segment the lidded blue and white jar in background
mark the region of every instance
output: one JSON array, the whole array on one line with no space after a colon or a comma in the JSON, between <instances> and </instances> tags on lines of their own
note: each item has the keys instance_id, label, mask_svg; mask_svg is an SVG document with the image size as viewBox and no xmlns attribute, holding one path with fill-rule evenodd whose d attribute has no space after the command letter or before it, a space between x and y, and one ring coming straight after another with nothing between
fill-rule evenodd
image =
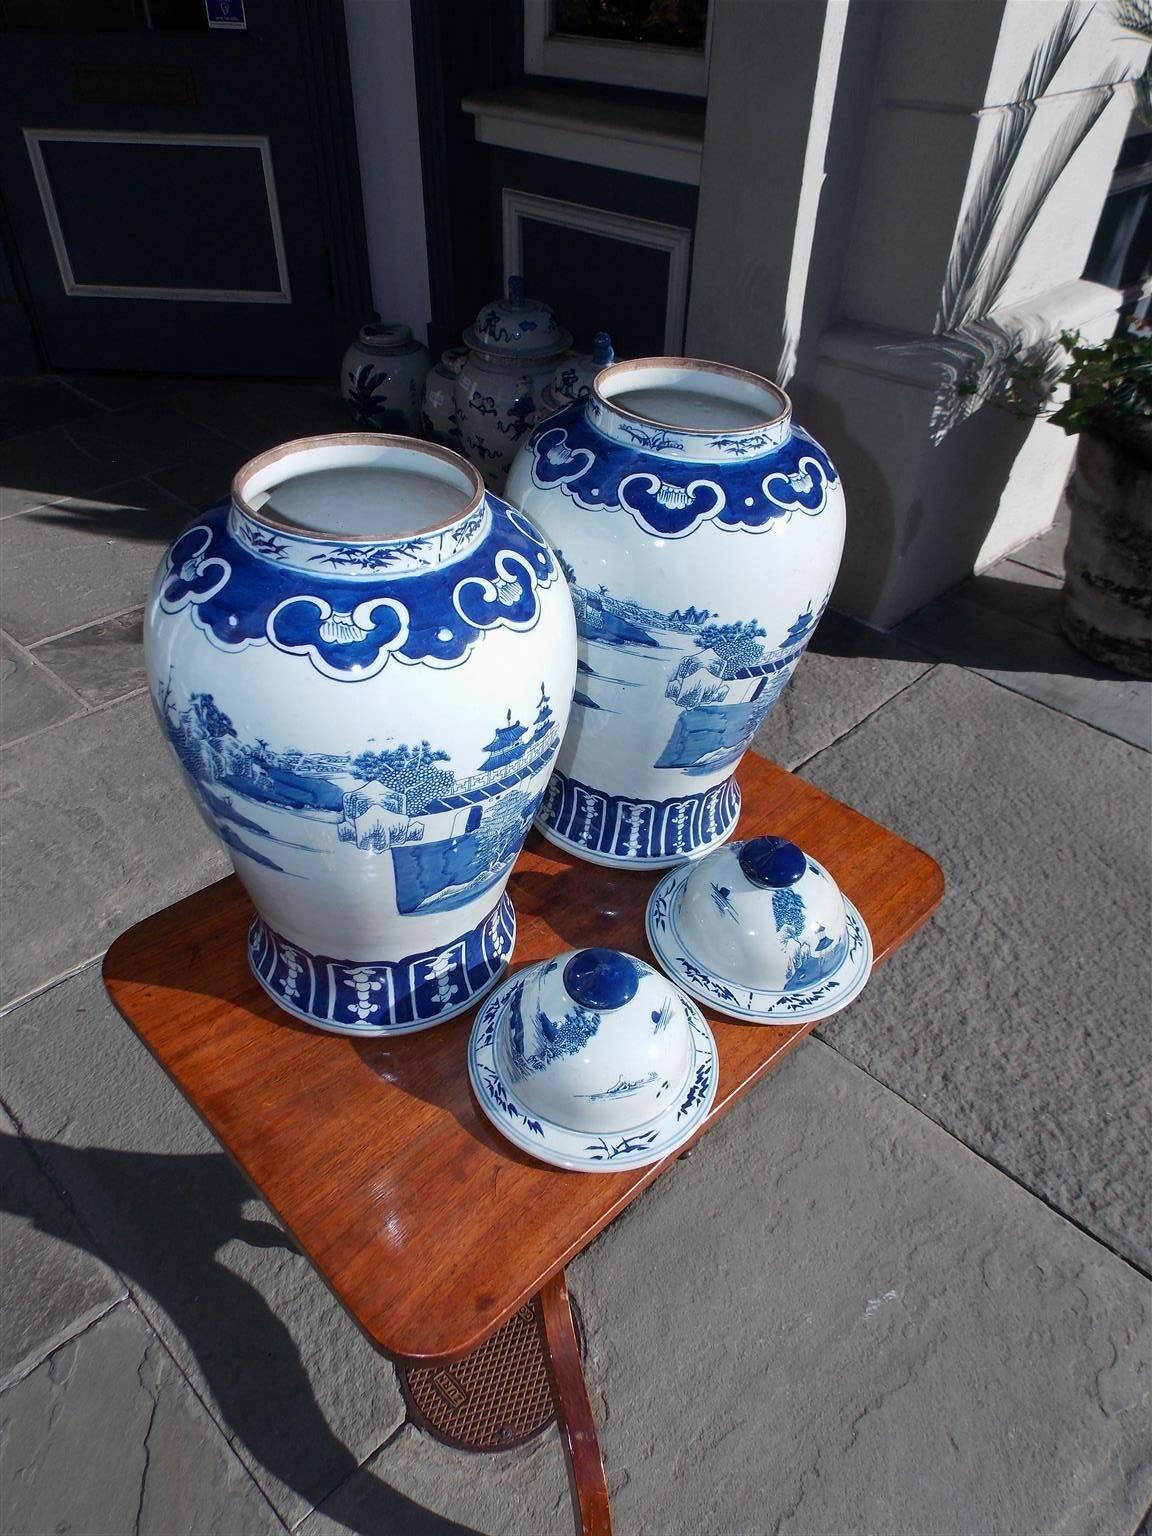
<instances>
[{"instance_id":1,"label":"lidded blue and white jar in background","mask_svg":"<svg viewBox=\"0 0 1152 1536\"><path fill-rule=\"evenodd\" d=\"M463 338L470 350L458 374L455 389L456 412L465 453L480 471L490 489L501 492L511 460L536 419L543 390L550 384L573 336L557 323L550 308L541 301L525 297L523 279L514 275L508 281L508 297L485 306Z\"/></svg>"},{"instance_id":2,"label":"lidded blue and white jar in background","mask_svg":"<svg viewBox=\"0 0 1152 1536\"><path fill-rule=\"evenodd\" d=\"M473 467L443 448L403 438L352 434L294 441L252 460L236 476L232 497L189 525L161 561L146 614L145 647L152 698L197 805L226 848L258 911L248 939L255 977L283 1008L323 1028L356 1035L402 1033L428 1027L463 1011L496 980L511 954L516 920L504 888L551 772L568 713L575 667L574 625L568 587L541 535L518 513L486 493Z\"/></svg>"},{"instance_id":3,"label":"lidded blue and white jar in background","mask_svg":"<svg viewBox=\"0 0 1152 1536\"><path fill-rule=\"evenodd\" d=\"M549 385L542 391L537 420L588 399L595 376L616 359L610 336L607 332L599 332L594 336L592 352L587 354L573 353L562 361Z\"/></svg>"},{"instance_id":4,"label":"lidded blue and white jar in background","mask_svg":"<svg viewBox=\"0 0 1152 1536\"><path fill-rule=\"evenodd\" d=\"M700 855L732 834L741 799L732 773L799 660L826 605L840 562L846 524L839 477L821 446L792 422L789 398L767 379L724 365L675 357L618 362L597 375L589 399L539 424L512 467L506 493L548 536L572 585L580 640L574 713L538 823L547 838L596 863L659 868Z\"/></svg>"},{"instance_id":5,"label":"lidded blue and white jar in background","mask_svg":"<svg viewBox=\"0 0 1152 1536\"><path fill-rule=\"evenodd\" d=\"M427 440L439 443L456 451L463 451L455 402L455 385L457 376L468 354L467 347L447 348L441 355L440 359L427 375L424 386L421 421L422 433Z\"/></svg>"},{"instance_id":6,"label":"lidded blue and white jar in background","mask_svg":"<svg viewBox=\"0 0 1152 1536\"><path fill-rule=\"evenodd\" d=\"M428 350L413 337L409 326L391 322L366 324L344 355L341 370L341 393L354 421L364 429L397 434L417 434L421 428L421 410L425 379L430 367Z\"/></svg>"}]
</instances>

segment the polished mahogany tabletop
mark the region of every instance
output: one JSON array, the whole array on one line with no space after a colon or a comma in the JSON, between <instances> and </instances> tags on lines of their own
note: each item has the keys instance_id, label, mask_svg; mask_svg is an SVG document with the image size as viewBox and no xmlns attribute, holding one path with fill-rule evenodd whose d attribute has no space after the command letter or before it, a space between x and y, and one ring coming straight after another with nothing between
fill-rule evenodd
<instances>
[{"instance_id":1,"label":"polished mahogany tabletop","mask_svg":"<svg viewBox=\"0 0 1152 1536\"><path fill-rule=\"evenodd\" d=\"M674 1160L630 1172L569 1173L538 1163L503 1140L479 1110L469 1088L465 1051L473 1013L425 1032L390 1039L358 1040L325 1034L294 1021L271 1002L247 969L246 934L252 906L232 876L137 924L113 944L104 964L105 983L117 1007L210 1127L364 1331L389 1356L429 1362L461 1358L484 1341ZM737 834L741 839L772 832L790 838L825 864L868 923L878 964L927 920L943 892L942 872L930 856L812 786L750 752L738 774L745 797ZM651 960L644 929L644 906L659 875L598 868L574 859L532 834L509 883L520 924L511 971L565 949L610 945ZM737 1023L709 1014L719 1051L719 1091L701 1134L810 1030Z\"/></svg>"}]
</instances>

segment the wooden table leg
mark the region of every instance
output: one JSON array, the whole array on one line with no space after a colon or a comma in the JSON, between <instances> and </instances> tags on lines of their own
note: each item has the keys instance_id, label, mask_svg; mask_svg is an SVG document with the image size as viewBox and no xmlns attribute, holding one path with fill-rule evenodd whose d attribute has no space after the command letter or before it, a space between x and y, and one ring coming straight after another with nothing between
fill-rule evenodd
<instances>
[{"instance_id":1,"label":"wooden table leg","mask_svg":"<svg viewBox=\"0 0 1152 1536\"><path fill-rule=\"evenodd\" d=\"M562 1270L540 1290L538 1301L545 1360L563 1441L578 1536L611 1536L612 1526L609 1498L595 1423L581 1361L564 1274Z\"/></svg>"}]
</instances>

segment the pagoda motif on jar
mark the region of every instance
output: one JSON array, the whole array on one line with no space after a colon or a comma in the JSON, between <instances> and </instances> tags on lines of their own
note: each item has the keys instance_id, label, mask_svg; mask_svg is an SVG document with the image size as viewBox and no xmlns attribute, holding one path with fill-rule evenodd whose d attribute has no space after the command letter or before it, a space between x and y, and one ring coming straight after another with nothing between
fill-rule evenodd
<instances>
[{"instance_id":1,"label":"pagoda motif on jar","mask_svg":"<svg viewBox=\"0 0 1152 1536\"><path fill-rule=\"evenodd\" d=\"M512 953L516 918L504 887L546 786L567 718L576 662L570 593L551 551L526 518L487 493L471 465L445 449L407 439L349 433L289 443L248 463L236 477L232 499L199 516L176 540L160 564L146 613L145 650L153 701L194 801L229 855L257 910L249 935L249 962L258 981L282 1008L324 1029L358 1035L404 1033L429 1027L466 1009L496 981Z\"/></svg>"},{"instance_id":2,"label":"pagoda motif on jar","mask_svg":"<svg viewBox=\"0 0 1152 1536\"><path fill-rule=\"evenodd\" d=\"M491 490L501 492L512 460L537 417L543 391L551 382L572 340L571 333L559 326L547 304L524 296L523 280L515 275L508 280L508 298L496 300L481 309L474 324L466 329L463 338L469 349L455 383L456 414L464 450Z\"/></svg>"},{"instance_id":3,"label":"pagoda motif on jar","mask_svg":"<svg viewBox=\"0 0 1152 1536\"><path fill-rule=\"evenodd\" d=\"M674 357L617 363L597 374L589 399L539 423L508 476L507 496L546 534L572 586L579 635L577 681L572 719L537 823L547 838L596 863L662 868L702 854L734 832L741 802L734 770L798 663L830 597L844 542L844 500L840 480L823 448L792 421L788 396L770 381L728 366Z\"/></svg>"},{"instance_id":4,"label":"pagoda motif on jar","mask_svg":"<svg viewBox=\"0 0 1152 1536\"><path fill-rule=\"evenodd\" d=\"M362 327L357 338L346 351L341 366L341 394L353 419L359 427L369 430L405 435L417 434L421 427L421 404L430 363L428 350L413 338L410 326L389 322L376 322Z\"/></svg>"}]
</instances>

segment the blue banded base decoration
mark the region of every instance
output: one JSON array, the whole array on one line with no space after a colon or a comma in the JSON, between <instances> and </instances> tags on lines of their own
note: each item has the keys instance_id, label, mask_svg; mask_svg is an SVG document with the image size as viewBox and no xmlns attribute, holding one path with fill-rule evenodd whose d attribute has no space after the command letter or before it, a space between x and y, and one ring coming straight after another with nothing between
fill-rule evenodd
<instances>
[{"instance_id":1,"label":"blue banded base decoration","mask_svg":"<svg viewBox=\"0 0 1152 1536\"><path fill-rule=\"evenodd\" d=\"M734 777L702 792L660 801L610 795L554 770L536 824L545 838L591 862L610 866L663 868L700 856L724 842L733 833L740 813L741 793Z\"/></svg>"},{"instance_id":2,"label":"blue banded base decoration","mask_svg":"<svg viewBox=\"0 0 1152 1536\"><path fill-rule=\"evenodd\" d=\"M501 977L512 951L517 926L514 909L506 893L482 922L448 944L392 962L356 962L313 954L283 938L256 916L248 932L249 964L257 980L281 1008L322 1030L353 1036L371 1037L412 1033L440 1024L471 1008Z\"/></svg>"}]
</instances>

